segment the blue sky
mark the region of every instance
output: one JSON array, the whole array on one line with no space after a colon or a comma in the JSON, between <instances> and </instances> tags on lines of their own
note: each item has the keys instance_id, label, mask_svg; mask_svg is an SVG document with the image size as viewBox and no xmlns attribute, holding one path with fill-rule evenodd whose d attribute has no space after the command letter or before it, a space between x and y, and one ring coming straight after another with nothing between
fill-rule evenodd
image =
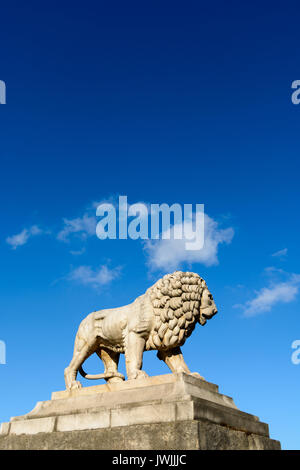
<instances>
[{"instance_id":1,"label":"blue sky","mask_svg":"<svg viewBox=\"0 0 300 470\"><path fill-rule=\"evenodd\" d=\"M300 338L299 319L299 141L300 107L291 103L291 83L299 78L299 27L297 2L289 2L280 7L272 2L256 2L246 5L236 2L215 2L211 6L203 2L113 2L31 2L12 2L2 7L0 80L6 81L7 105L0 105L1 210L0 275L0 339L7 345L7 365L0 365L0 421L28 412L37 401L49 399L52 391L64 389L63 370L71 358L75 333L82 318L92 310L129 303L160 277L171 269L193 270L205 278L219 308L219 314L203 328L199 326L183 349L186 360L192 370L200 372L208 380L219 384L221 392L233 396L238 407L269 423L271 436L280 440L284 448L299 448L299 366L292 363L292 342ZM138 240L99 240L95 234L95 203L104 200L116 201L119 195L127 195L129 203L204 204L209 227L203 252L188 256L176 242L164 247L159 240L152 248ZM144 369L152 375L169 372L152 352L144 355ZM96 374L103 367L96 358L90 358L85 368Z\"/></svg>"}]
</instances>

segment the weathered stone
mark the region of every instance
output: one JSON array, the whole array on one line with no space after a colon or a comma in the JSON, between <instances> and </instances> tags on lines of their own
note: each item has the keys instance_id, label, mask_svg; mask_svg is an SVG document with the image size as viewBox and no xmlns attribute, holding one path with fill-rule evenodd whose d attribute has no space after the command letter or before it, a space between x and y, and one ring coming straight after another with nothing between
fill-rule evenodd
<instances>
[{"instance_id":1,"label":"weathered stone","mask_svg":"<svg viewBox=\"0 0 300 470\"><path fill-rule=\"evenodd\" d=\"M255 436L239 431L235 431L223 426L200 421L183 421L175 423L167 423L135 425L126 427L79 431L43 433L32 435L12 435L0 437L0 450L17 450L22 449L27 450L31 449L40 450L145 450L233 450L280 450L280 442L261 436Z\"/></svg>"},{"instance_id":2,"label":"weathered stone","mask_svg":"<svg viewBox=\"0 0 300 470\"><path fill-rule=\"evenodd\" d=\"M81 388L81 383L76 380L78 372L87 379L104 379L110 384L122 382L124 376L117 371L120 352L125 354L128 381L147 377L147 373L141 370L144 351L153 350L158 350L158 357L165 362L172 372L176 373L183 372L190 373L188 366L185 362L180 348L185 342L198 322L203 325L218 312L212 296L204 280L197 273L177 271L166 275L130 304L119 308L94 311L87 316L80 324L75 340L74 353L71 362L64 372L67 391ZM103 362L105 369L103 374L94 375L86 374L82 368L83 363L93 353L97 353Z\"/></svg>"},{"instance_id":3,"label":"weathered stone","mask_svg":"<svg viewBox=\"0 0 300 470\"><path fill-rule=\"evenodd\" d=\"M58 416L56 422L56 430L64 432L64 431L81 430L91 429L108 428L110 425L110 412L104 409L103 411L92 413L81 413L69 415Z\"/></svg>"},{"instance_id":4,"label":"weathered stone","mask_svg":"<svg viewBox=\"0 0 300 470\"><path fill-rule=\"evenodd\" d=\"M0 449L16 448L53 449L164 449L275 449L280 448L280 443L269 438L268 425L259 421L257 417L238 410L232 399L219 393L217 386L185 373L181 373L136 380L118 384L109 384L110 392L107 385L66 392L54 392L52 400L38 403L34 410L26 415L12 418L10 423L3 423L1 428Z\"/></svg>"},{"instance_id":5,"label":"weathered stone","mask_svg":"<svg viewBox=\"0 0 300 470\"><path fill-rule=\"evenodd\" d=\"M5 435L9 434L10 427L10 423L5 422L1 424L0 431L0 435Z\"/></svg>"},{"instance_id":6,"label":"weathered stone","mask_svg":"<svg viewBox=\"0 0 300 470\"><path fill-rule=\"evenodd\" d=\"M9 433L18 435L19 434L28 434L49 433L53 432L55 428L55 423L56 421L54 417L46 417L44 418L40 418L28 420L18 421L12 421L10 426Z\"/></svg>"}]
</instances>

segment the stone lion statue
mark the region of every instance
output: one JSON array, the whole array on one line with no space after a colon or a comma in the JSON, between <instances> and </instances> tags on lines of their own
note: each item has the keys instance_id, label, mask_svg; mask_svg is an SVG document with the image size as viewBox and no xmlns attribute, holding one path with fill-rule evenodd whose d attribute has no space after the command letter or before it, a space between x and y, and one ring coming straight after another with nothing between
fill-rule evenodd
<instances>
[{"instance_id":1,"label":"stone lion statue","mask_svg":"<svg viewBox=\"0 0 300 470\"><path fill-rule=\"evenodd\" d=\"M118 308L95 311L90 314L81 322L75 340L74 353L71 363L65 370L65 376L66 388L70 390L81 387L80 382L76 381L78 370L83 377L90 379L98 379L103 378L110 383L121 381L125 379L123 375L118 372L119 353L124 353L128 380L137 379L148 375L141 369L142 365L143 351L158 350L158 358L164 361L174 373L180 372L191 373L183 358L180 348L191 334L197 322L203 325L213 316L217 313L216 305L205 281L197 273L177 271L171 274L167 274L159 280L131 304ZM104 363L105 370L103 374L93 375L86 374L82 368L84 362L93 353L97 354Z\"/></svg>"}]
</instances>

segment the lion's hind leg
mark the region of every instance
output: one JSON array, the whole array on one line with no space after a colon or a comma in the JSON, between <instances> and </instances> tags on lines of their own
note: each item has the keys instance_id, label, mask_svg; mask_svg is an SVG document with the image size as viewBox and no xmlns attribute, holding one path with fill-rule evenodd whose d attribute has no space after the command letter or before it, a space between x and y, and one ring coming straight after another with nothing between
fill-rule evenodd
<instances>
[{"instance_id":1,"label":"lion's hind leg","mask_svg":"<svg viewBox=\"0 0 300 470\"><path fill-rule=\"evenodd\" d=\"M109 383L114 383L121 382L125 379L123 375L118 372L118 366L120 354L109 349L105 348L101 348L95 352L103 362L105 369L104 374L108 377L104 379Z\"/></svg>"},{"instance_id":2,"label":"lion's hind leg","mask_svg":"<svg viewBox=\"0 0 300 470\"><path fill-rule=\"evenodd\" d=\"M81 383L76 380L79 369L88 357L94 352L95 352L95 348L94 348L84 340L76 337L73 357L69 366L65 369L64 374L66 386L68 390L81 388Z\"/></svg>"}]
</instances>

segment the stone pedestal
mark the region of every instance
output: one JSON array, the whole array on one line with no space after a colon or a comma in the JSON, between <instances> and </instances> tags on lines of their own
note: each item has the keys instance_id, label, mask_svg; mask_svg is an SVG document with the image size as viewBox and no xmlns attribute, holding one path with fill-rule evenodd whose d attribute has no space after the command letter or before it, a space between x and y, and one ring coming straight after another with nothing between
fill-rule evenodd
<instances>
[{"instance_id":1,"label":"stone pedestal","mask_svg":"<svg viewBox=\"0 0 300 470\"><path fill-rule=\"evenodd\" d=\"M182 373L159 376L113 384L101 385L83 388L79 390L54 392L50 401L38 402L35 408L26 415L12 418L9 423L2 423L0 438L0 449L90 449L133 450L151 449L157 450L254 449L280 449L280 443L269 438L268 425L259 421L257 417L238 410L232 399L218 392L218 386L187 374Z\"/></svg>"}]
</instances>

